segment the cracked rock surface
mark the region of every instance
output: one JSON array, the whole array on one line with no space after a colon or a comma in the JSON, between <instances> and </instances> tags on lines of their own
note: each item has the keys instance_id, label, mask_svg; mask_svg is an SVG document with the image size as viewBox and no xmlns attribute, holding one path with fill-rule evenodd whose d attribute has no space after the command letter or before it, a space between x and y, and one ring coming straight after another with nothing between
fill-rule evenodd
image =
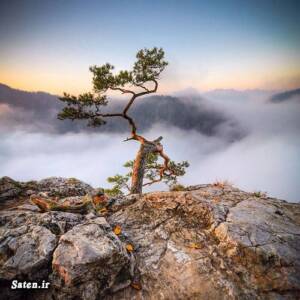
<instances>
[{"instance_id":1,"label":"cracked rock surface","mask_svg":"<svg viewBox=\"0 0 300 300\"><path fill-rule=\"evenodd\" d=\"M27 203L16 203L15 207L0 211L0 280L6 299L25 299L23 291L12 291L7 288L11 279L28 280L44 279L50 281L50 290L26 291L28 299L188 299L299 299L300 291L300 205L286 202L261 195L257 196L226 185L198 185L181 192L153 192L142 196L132 195L127 198L116 200L105 216L85 215L62 212L52 212L42 213L34 206ZM115 226L122 228L116 235L114 231Z\"/></svg>"}]
</instances>

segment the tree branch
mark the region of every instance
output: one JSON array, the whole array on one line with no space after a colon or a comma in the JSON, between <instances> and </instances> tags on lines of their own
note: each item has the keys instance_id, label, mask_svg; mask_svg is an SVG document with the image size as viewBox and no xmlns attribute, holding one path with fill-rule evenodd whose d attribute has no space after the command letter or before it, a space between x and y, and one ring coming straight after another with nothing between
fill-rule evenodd
<instances>
[{"instance_id":1,"label":"tree branch","mask_svg":"<svg viewBox=\"0 0 300 300\"><path fill-rule=\"evenodd\" d=\"M156 80L152 80L153 83L154 81L154 85L155 84L153 89L152 90L148 90L148 88L146 91L135 94L133 96L130 100L126 106L123 111L124 114L126 114L130 108L136 98L149 94L154 93L157 91L158 86L158 82ZM136 85L138 86L137 83Z\"/></svg>"},{"instance_id":2,"label":"tree branch","mask_svg":"<svg viewBox=\"0 0 300 300\"><path fill-rule=\"evenodd\" d=\"M135 86L137 86L143 89L148 92L150 91L150 90L146 88L146 87L141 84L137 84L136 82Z\"/></svg>"},{"instance_id":3,"label":"tree branch","mask_svg":"<svg viewBox=\"0 0 300 300\"><path fill-rule=\"evenodd\" d=\"M110 87L111 90L115 90L120 91L123 93L121 94L130 93L134 95L136 94L133 92L133 91L125 89L118 87Z\"/></svg>"},{"instance_id":4,"label":"tree branch","mask_svg":"<svg viewBox=\"0 0 300 300\"><path fill-rule=\"evenodd\" d=\"M155 79L151 80L154 84L154 87L151 91L141 85L136 84L136 85L144 88L145 90L144 92L136 93L132 91L117 87L113 88L110 89L114 90L118 90L124 93L130 93L133 95L125 107L122 113L108 113L106 114L98 113L96 108L96 112L95 116L100 117L106 118L107 117L122 117L127 120L131 128L131 137L126 139L126 141L131 140L137 140L141 142L142 143L146 141L143 137L139 136L136 134L137 128L135 123L131 117L127 115L127 113L134 102L136 98L149 94L154 93L157 91L158 86L158 82Z\"/></svg>"},{"instance_id":5,"label":"tree branch","mask_svg":"<svg viewBox=\"0 0 300 300\"><path fill-rule=\"evenodd\" d=\"M163 175L167 175L170 176L175 173L174 172L169 166L170 159L169 158L163 151L163 149L162 145L158 143L157 145L157 149L156 151L159 155L161 157L164 159L164 163L160 168L159 174L159 178L157 179L155 179L144 184L142 185L144 186L151 185L154 183L160 182L163 178ZM165 172L169 170L170 174L166 174ZM161 137L157 139L158 140L160 140Z\"/></svg>"}]
</instances>

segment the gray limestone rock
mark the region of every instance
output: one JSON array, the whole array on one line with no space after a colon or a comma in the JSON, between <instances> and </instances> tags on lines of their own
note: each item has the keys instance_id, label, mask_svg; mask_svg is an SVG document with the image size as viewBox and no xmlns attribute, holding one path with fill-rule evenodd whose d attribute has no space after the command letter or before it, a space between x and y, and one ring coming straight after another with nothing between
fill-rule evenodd
<instances>
[{"instance_id":1,"label":"gray limestone rock","mask_svg":"<svg viewBox=\"0 0 300 300\"><path fill-rule=\"evenodd\" d=\"M49 272L48 265L52 258L52 254L57 242L56 236L49 230L41 226L23 225L23 226L5 231L1 239L0 246L0 254L1 258L0 269L0 278L8 280L16 278L26 278L28 277L34 280L46 278Z\"/></svg>"},{"instance_id":2,"label":"gray limestone rock","mask_svg":"<svg viewBox=\"0 0 300 300\"><path fill-rule=\"evenodd\" d=\"M125 248L104 218L99 217L95 219L89 220L85 223L74 227L60 238L59 244L54 253L52 262L54 283L56 289L58 289L68 297L75 294L84 299L95 299L104 294L104 292L113 286L116 281L117 276L124 267L128 268L130 260Z\"/></svg>"},{"instance_id":3,"label":"gray limestone rock","mask_svg":"<svg viewBox=\"0 0 300 300\"><path fill-rule=\"evenodd\" d=\"M64 197L79 196L83 196L89 193L93 192L94 189L89 185L77 179L73 178L50 177L37 182L37 188L39 192L47 192L48 196L64 198Z\"/></svg>"},{"instance_id":4,"label":"gray limestone rock","mask_svg":"<svg viewBox=\"0 0 300 300\"><path fill-rule=\"evenodd\" d=\"M21 194L22 190L22 189L19 183L8 177L4 177L0 178L0 202L15 198L19 196Z\"/></svg>"},{"instance_id":5,"label":"gray limestone rock","mask_svg":"<svg viewBox=\"0 0 300 300\"><path fill-rule=\"evenodd\" d=\"M143 299L147 300L168 299L298 299L300 292L300 204L290 203L257 193L247 193L229 185L207 185L192 186L188 190L179 192L156 192L109 200L109 205L105 217L99 217L96 212L85 215L62 212L53 212L43 213L26 204L18 207L0 211L0 284L17 276L32 280L38 278L48 279L52 285L50 289L30 294L30 299L58 300L63 299ZM81 201L80 195L72 196L62 192L60 200L72 203ZM120 228L118 235L113 232L116 225ZM7 290L6 295L11 295L11 291Z\"/></svg>"}]
</instances>

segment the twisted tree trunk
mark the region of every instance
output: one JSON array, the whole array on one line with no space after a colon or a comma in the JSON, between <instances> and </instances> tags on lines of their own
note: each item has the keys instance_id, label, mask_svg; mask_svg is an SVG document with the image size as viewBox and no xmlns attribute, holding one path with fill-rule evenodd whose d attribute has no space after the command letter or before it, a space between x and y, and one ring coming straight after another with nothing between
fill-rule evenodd
<instances>
[{"instance_id":1,"label":"twisted tree trunk","mask_svg":"<svg viewBox=\"0 0 300 300\"><path fill-rule=\"evenodd\" d=\"M141 194L143 186L146 185L153 184L151 182L144 184L143 183L144 176L147 157L150 153L158 153L165 160L165 164L162 166L159 179L152 182L157 182L161 180L164 171L168 169L169 158L163 153L163 149L160 143L162 136L153 141L149 141L142 137L137 135L134 136L138 138L136 139L141 142L140 148L136 156L133 167L132 180L130 192L132 194Z\"/></svg>"},{"instance_id":2,"label":"twisted tree trunk","mask_svg":"<svg viewBox=\"0 0 300 300\"><path fill-rule=\"evenodd\" d=\"M138 152L135 159L133 169L132 180L131 187L131 191L130 189L131 194L140 194L142 193L143 183L146 161L148 153L150 153L153 147L150 147L145 144L142 143Z\"/></svg>"}]
</instances>

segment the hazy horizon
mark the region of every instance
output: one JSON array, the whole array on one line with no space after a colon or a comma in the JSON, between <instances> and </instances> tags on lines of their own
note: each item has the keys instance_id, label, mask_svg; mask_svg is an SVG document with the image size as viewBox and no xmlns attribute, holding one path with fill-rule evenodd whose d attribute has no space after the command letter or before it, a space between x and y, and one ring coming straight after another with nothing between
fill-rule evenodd
<instances>
[{"instance_id":1,"label":"hazy horizon","mask_svg":"<svg viewBox=\"0 0 300 300\"><path fill-rule=\"evenodd\" d=\"M173 91L163 92L157 91L156 95L163 95L169 96L181 94L190 95L190 94L199 93L199 94L206 93L224 91L233 91L240 92L255 91L259 91L273 93L277 93L300 88L300 83L296 87L296 85L292 88L259 88L236 88L232 87L224 88L215 87L210 89L199 89L192 86L188 86L177 89L171 90ZM60 93L54 93L48 90L36 89L25 89L0 81L0 85L5 86L12 89L32 93L46 93L55 96L59 97L63 95L64 91L62 89ZM121 95L117 95L115 92L110 95L110 97L116 99L120 99L124 97ZM78 95L75 92L74 95ZM83 92L78 92L81 93Z\"/></svg>"}]
</instances>

